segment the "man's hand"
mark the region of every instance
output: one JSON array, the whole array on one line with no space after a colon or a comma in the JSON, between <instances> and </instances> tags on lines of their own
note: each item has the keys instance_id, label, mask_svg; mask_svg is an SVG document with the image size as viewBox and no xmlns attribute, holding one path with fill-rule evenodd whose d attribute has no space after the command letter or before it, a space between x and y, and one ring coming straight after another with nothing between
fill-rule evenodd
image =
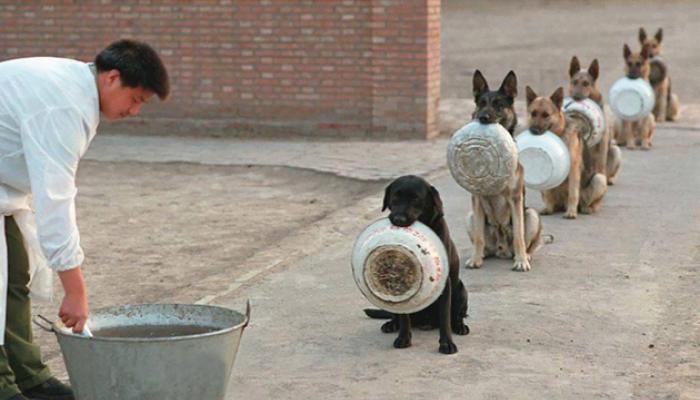
<instances>
[{"instance_id":1,"label":"man's hand","mask_svg":"<svg viewBox=\"0 0 700 400\"><path fill-rule=\"evenodd\" d=\"M58 273L64 289L64 297L59 312L59 317L66 327L73 328L73 333L80 333L82 332L88 317L88 306L86 290L80 266L66 271L59 271Z\"/></svg>"}]
</instances>

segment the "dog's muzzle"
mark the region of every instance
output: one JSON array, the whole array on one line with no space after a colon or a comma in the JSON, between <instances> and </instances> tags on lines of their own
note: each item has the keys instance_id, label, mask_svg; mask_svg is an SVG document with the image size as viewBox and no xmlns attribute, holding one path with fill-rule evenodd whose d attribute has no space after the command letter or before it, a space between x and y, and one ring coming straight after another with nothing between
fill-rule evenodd
<instances>
[{"instance_id":1,"label":"dog's muzzle","mask_svg":"<svg viewBox=\"0 0 700 400\"><path fill-rule=\"evenodd\" d=\"M531 126L529 129L532 134L536 135L540 135L544 133L544 132L548 130L546 128Z\"/></svg>"},{"instance_id":2,"label":"dog's muzzle","mask_svg":"<svg viewBox=\"0 0 700 400\"><path fill-rule=\"evenodd\" d=\"M389 218L392 224L401 227L405 227L409 226L413 223L406 215L400 214L393 214L389 216Z\"/></svg>"},{"instance_id":3,"label":"dog's muzzle","mask_svg":"<svg viewBox=\"0 0 700 400\"><path fill-rule=\"evenodd\" d=\"M495 113L493 113L486 111L482 111L477 114L477 117L480 123L484 124L488 124L495 123L496 121L496 117Z\"/></svg>"}]
</instances>

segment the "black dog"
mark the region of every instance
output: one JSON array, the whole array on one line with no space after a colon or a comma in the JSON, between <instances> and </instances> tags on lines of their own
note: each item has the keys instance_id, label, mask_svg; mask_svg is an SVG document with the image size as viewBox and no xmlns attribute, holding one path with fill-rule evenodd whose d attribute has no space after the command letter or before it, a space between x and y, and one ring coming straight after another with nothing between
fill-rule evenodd
<instances>
[{"instance_id":1,"label":"black dog","mask_svg":"<svg viewBox=\"0 0 700 400\"><path fill-rule=\"evenodd\" d=\"M367 315L373 318L392 318L382 326L382 332L389 333L400 331L394 343L395 348L403 348L411 346L411 322L425 329L440 328L439 351L444 354L452 354L459 351L452 340L451 332L461 335L469 334L469 329L462 321L467 316L468 302L468 295L465 287L459 277L459 258L454 244L450 237L447 224L444 218L442 201L437 190L420 177L408 175L396 179L386 187L382 211L388 208L391 212L389 218L393 225L405 227L419 221L431 228L442 241L447 251L449 263L449 278L441 296L433 303L425 309L412 314L393 314L382 310L368 309L364 310Z\"/></svg>"}]
</instances>

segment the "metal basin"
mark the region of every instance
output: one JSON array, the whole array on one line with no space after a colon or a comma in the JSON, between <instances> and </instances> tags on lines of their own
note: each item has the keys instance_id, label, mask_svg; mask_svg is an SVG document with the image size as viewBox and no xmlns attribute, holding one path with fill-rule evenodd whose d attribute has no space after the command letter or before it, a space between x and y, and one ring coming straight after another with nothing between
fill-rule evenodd
<instances>
[{"instance_id":1,"label":"metal basin","mask_svg":"<svg viewBox=\"0 0 700 400\"><path fill-rule=\"evenodd\" d=\"M375 306L394 313L407 314L419 311L431 305L442 294L449 275L449 264L446 250L440 238L427 226L418 221L407 227L399 227L391 224L389 218L381 218L370 225L358 236L352 251L351 265L354 279L361 292Z\"/></svg>"},{"instance_id":2,"label":"metal basin","mask_svg":"<svg viewBox=\"0 0 700 400\"><path fill-rule=\"evenodd\" d=\"M509 132L499 124L482 124L477 121L472 121L455 132L448 143L447 154L447 163L453 177L457 183L471 193L488 196L500 193L505 189L515 174L518 164L518 152L514 141Z\"/></svg>"},{"instance_id":3,"label":"metal basin","mask_svg":"<svg viewBox=\"0 0 700 400\"><path fill-rule=\"evenodd\" d=\"M622 120L635 121L645 118L652 112L655 102L655 97L653 89L647 81L641 78L633 79L623 77L616 81L610 89L609 93L610 105L611 109L616 116Z\"/></svg>"},{"instance_id":4,"label":"metal basin","mask_svg":"<svg viewBox=\"0 0 700 400\"><path fill-rule=\"evenodd\" d=\"M203 305L154 304L104 308L91 312L89 323L94 336L88 337L74 334L65 328L60 322L54 323L49 327L35 320L38 325L55 333L62 351L72 386L78 400L139 400L143 399L164 400L223 400L225 395L242 334L249 321L250 309L249 305L245 315L222 307ZM155 337L135 337L133 331L143 331L149 327L154 327ZM114 337L116 332L132 330L128 337ZM165 327L172 327L170 335L163 333ZM109 332L111 337L101 337L101 332ZM202 333L188 334L199 331L206 331Z\"/></svg>"}]
</instances>

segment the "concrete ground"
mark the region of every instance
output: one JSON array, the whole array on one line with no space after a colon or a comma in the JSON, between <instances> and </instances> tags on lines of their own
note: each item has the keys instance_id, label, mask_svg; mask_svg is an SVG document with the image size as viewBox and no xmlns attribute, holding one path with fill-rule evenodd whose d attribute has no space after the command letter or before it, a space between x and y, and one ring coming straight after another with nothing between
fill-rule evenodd
<instances>
[{"instance_id":1,"label":"concrete ground","mask_svg":"<svg viewBox=\"0 0 700 400\"><path fill-rule=\"evenodd\" d=\"M700 142L699 82L694 74L700 57L695 49L698 9L693 2L465 2L450 0L443 4L443 94L441 113L443 130L450 132L469 118L472 69L481 68L495 86L511 67L519 73L521 96L527 83L546 91L563 84L570 55L579 54L585 64L594 56L600 57L606 88L621 65L621 42L634 43L638 26L664 26L677 87L685 108L681 122L659 125L651 152L624 152L623 170L599 214L568 221L557 215L544 217L545 231L555 236L555 242L536 253L531 273L513 273L507 260L488 260L481 270L460 270L470 294L470 335L454 338L460 353L449 357L438 353L438 332L414 331L413 348L393 350L393 336L379 332L380 321L367 319L360 309L369 305L352 282L348 257L356 235L380 215L383 188L390 178L409 173L424 175L441 191L450 228L463 261L472 251L464 226L470 196L454 183L445 166L446 137L427 142L359 142L267 141L114 135L98 136L79 169L78 219L87 256L85 268L91 307L132 303L175 302L219 304L243 311L246 299L252 300L252 321L244 335L226 399L398 399L426 397L441 399L700 399L700 302L696 293L700 283L700 179L697 174ZM36 333L48 363L59 377L67 376L53 335ZM36 304L36 312L53 317L60 301L60 290L53 304ZM596 35L578 34L572 27L594 24ZM528 205L541 206L538 192L528 191Z\"/></svg>"},{"instance_id":2,"label":"concrete ground","mask_svg":"<svg viewBox=\"0 0 700 400\"><path fill-rule=\"evenodd\" d=\"M481 0L442 0L442 77L441 94L443 99L471 98L471 81L474 70L480 69L492 86L498 86L509 70L514 70L519 78L520 98L524 98L525 85L530 85L536 92L551 93L559 86L567 86L570 58L576 54L586 68L593 58L598 58L600 65L600 86L606 96L608 88L623 74L623 44L627 43L635 51L640 48L637 37L639 28L643 26L649 35L653 35L659 27L663 27L662 53L668 62L675 89L683 103L698 103L700 88L700 76L697 72L699 57L695 38L700 37L700 8L694 0L639 1L621 0L556 0L499 1Z\"/></svg>"},{"instance_id":3,"label":"concrete ground","mask_svg":"<svg viewBox=\"0 0 700 400\"><path fill-rule=\"evenodd\" d=\"M623 75L623 44L627 43L635 52L640 46L637 38L639 28L643 26L649 35L653 35L659 27L663 28L663 56L668 60L674 91L680 97L682 118L675 126L690 128L700 125L700 75L696 72L700 59L695 38L700 36L700 6L692 0L646 1L614 0L593 0L585 1L563 0L494 1L486 0L443 0L441 41L442 57L441 101L440 105L441 133L449 135L469 117L473 109L472 82L474 71L478 69L484 74L492 88L497 88L509 70L514 70L518 78L519 97L516 101L518 112L524 113L525 86L529 84L537 93L550 94L559 86L568 87L568 71L571 58L576 55L585 69L595 57L600 61L599 87L605 98L611 85Z\"/></svg>"},{"instance_id":4,"label":"concrete ground","mask_svg":"<svg viewBox=\"0 0 700 400\"><path fill-rule=\"evenodd\" d=\"M380 214L381 194L377 193L329 220L330 228L316 232L315 238L328 244L318 252L252 280L239 289L214 299L214 303L241 309L246 298L254 304L253 320L245 337L232 382L230 398L377 399L431 398L508 399L696 399L700 398L700 320L698 293L700 256L700 212L697 206L700 183L696 173L700 134L662 128L651 152L627 152L618 185L612 187L599 214L568 221L558 215L544 217L545 232L555 236L555 242L535 254L532 273L512 273L510 261L488 259L483 269L460 271L470 293L470 336L455 338L460 353L450 357L438 354L438 332L414 332L413 348L399 350L392 348L393 336L379 332L381 322L366 318L360 309L369 306L352 282L349 265L350 252L355 235ZM446 216L463 261L471 251L464 220L469 208L468 196L445 172L431 176L447 207ZM542 205L536 192L529 191L528 205Z\"/></svg>"}]
</instances>

